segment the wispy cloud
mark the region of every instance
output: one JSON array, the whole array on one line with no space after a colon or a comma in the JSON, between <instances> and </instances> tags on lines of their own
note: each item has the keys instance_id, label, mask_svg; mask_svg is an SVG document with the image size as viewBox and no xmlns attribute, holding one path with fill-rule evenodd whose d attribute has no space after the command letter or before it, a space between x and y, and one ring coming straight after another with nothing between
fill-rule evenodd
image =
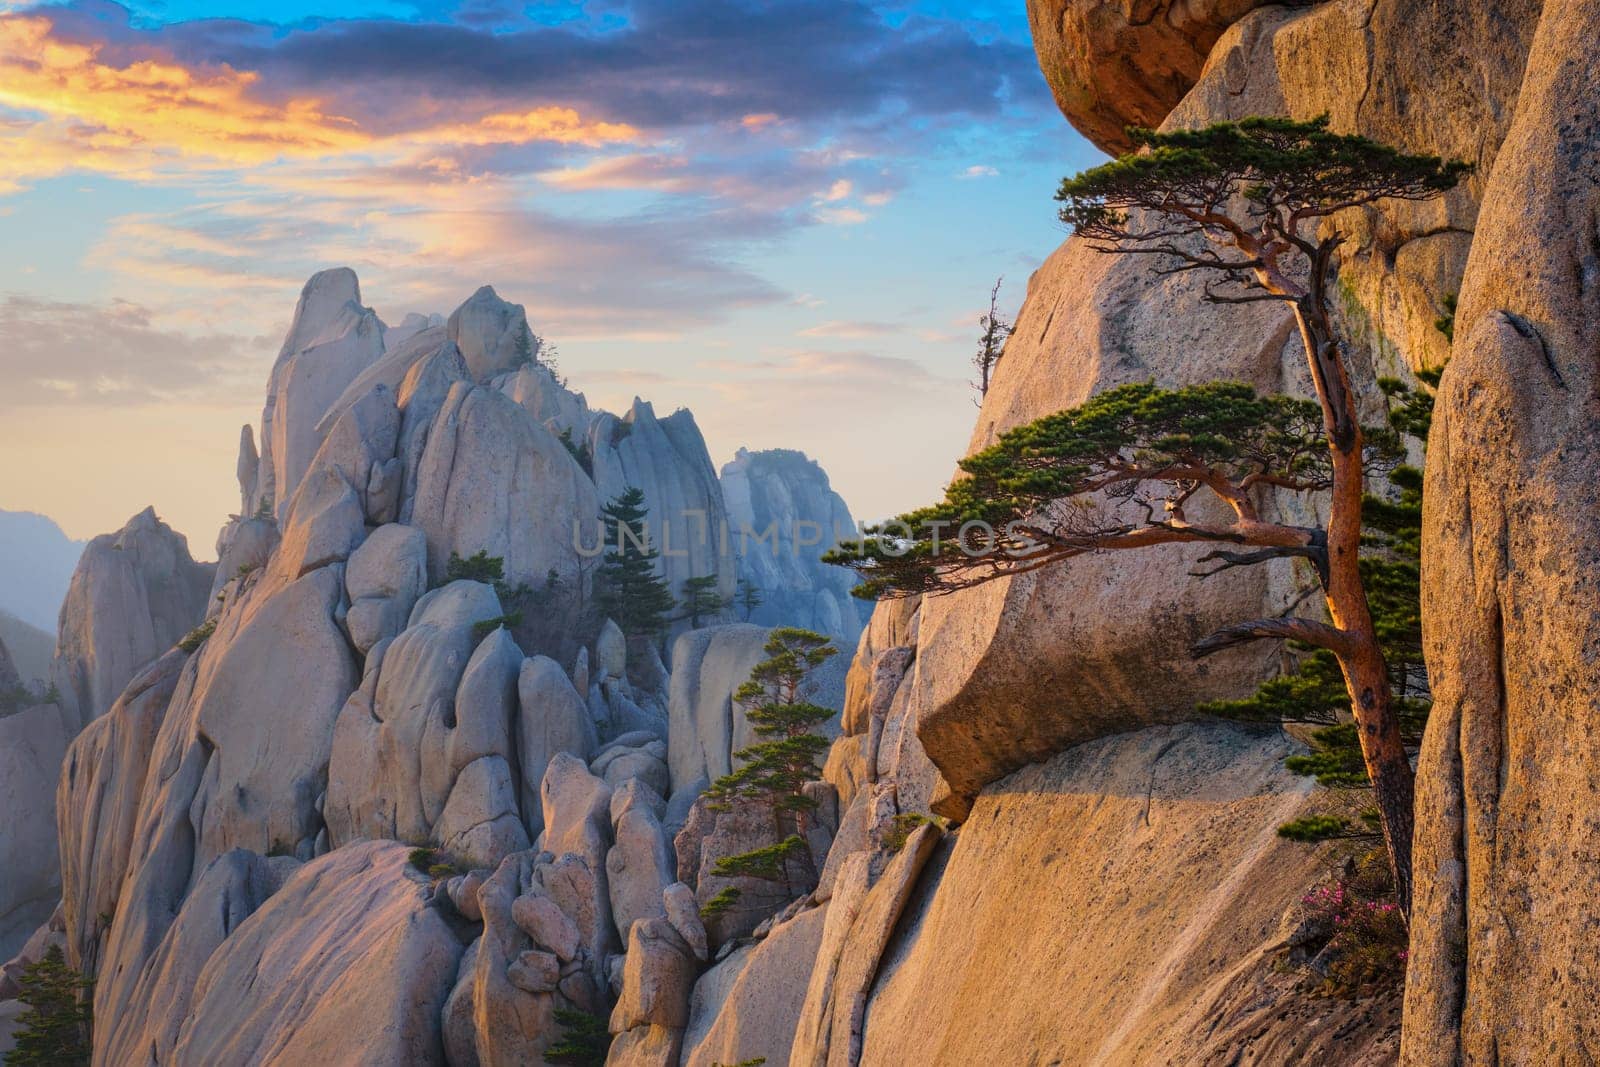
<instances>
[{"instance_id":1,"label":"wispy cloud","mask_svg":"<svg viewBox=\"0 0 1600 1067\"><path fill-rule=\"evenodd\" d=\"M99 405L213 397L256 382L270 361L273 343L265 338L218 334L199 334L158 325L147 308L123 301L94 304L43 301L13 294L0 300L0 335L7 339L0 347L0 380L7 384L0 392L0 410L39 404Z\"/></svg>"},{"instance_id":2,"label":"wispy cloud","mask_svg":"<svg viewBox=\"0 0 1600 1067\"><path fill-rule=\"evenodd\" d=\"M842 338L851 339L886 335L896 332L898 327L888 323L867 321L840 321L836 320L821 323L799 330L797 335L808 337Z\"/></svg>"}]
</instances>

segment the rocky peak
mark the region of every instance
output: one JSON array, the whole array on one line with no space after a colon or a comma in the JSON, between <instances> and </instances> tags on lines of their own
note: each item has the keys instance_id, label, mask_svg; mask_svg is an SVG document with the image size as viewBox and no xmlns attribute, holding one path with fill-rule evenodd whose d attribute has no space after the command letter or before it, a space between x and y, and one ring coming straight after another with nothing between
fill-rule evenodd
<instances>
[{"instance_id":1,"label":"rocky peak","mask_svg":"<svg viewBox=\"0 0 1600 1067\"><path fill-rule=\"evenodd\" d=\"M460 349L469 374L475 381L484 382L504 371L512 369L536 357L543 343L530 329L524 307L502 300L492 286L484 285L450 315L446 327L448 335Z\"/></svg>"},{"instance_id":2,"label":"rocky peak","mask_svg":"<svg viewBox=\"0 0 1600 1067\"><path fill-rule=\"evenodd\" d=\"M780 449L752 452L742 447L720 473L735 552L739 554L739 578L760 590L763 603L750 611L739 610L740 617L763 626L798 625L836 638L844 649L854 647L870 609L849 594L857 580L853 572L823 563L820 557L830 546L857 535L857 526L844 500L831 488L826 472L801 451ZM776 536L772 542L754 540L772 530Z\"/></svg>"},{"instance_id":3,"label":"rocky peak","mask_svg":"<svg viewBox=\"0 0 1600 1067\"><path fill-rule=\"evenodd\" d=\"M170 648L205 617L213 576L213 565L194 562L185 538L160 520L152 507L132 517L121 530L92 539L81 557L62 608L52 678L62 697L65 712L75 729L103 714L139 670Z\"/></svg>"}]
</instances>

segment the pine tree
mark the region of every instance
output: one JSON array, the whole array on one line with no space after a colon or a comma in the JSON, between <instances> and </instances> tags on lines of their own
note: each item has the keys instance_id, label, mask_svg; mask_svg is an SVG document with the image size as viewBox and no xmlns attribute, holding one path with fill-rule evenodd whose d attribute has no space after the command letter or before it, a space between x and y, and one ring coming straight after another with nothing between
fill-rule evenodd
<instances>
[{"instance_id":1,"label":"pine tree","mask_svg":"<svg viewBox=\"0 0 1600 1067\"><path fill-rule=\"evenodd\" d=\"M642 490L631 486L602 508L608 548L597 577L600 590L598 600L601 608L629 637L654 636L664 629L675 600L665 579L657 576L655 566L660 553L651 546L647 520L648 510Z\"/></svg>"},{"instance_id":2,"label":"pine tree","mask_svg":"<svg viewBox=\"0 0 1600 1067\"><path fill-rule=\"evenodd\" d=\"M555 1020L564 1029L559 1040L545 1051L543 1057L546 1063L572 1065L576 1067L604 1067L612 1040L605 1019L580 1010L557 1008L554 1014Z\"/></svg>"},{"instance_id":3,"label":"pine tree","mask_svg":"<svg viewBox=\"0 0 1600 1067\"><path fill-rule=\"evenodd\" d=\"M777 843L718 860L712 872L721 877L748 877L788 884L791 862L806 857L805 837L816 802L803 794L805 783L818 779L821 759L831 743L812 731L838 713L804 699L803 686L808 674L838 652L826 636L802 629L781 627L771 633L763 649L767 656L734 695L760 741L735 753L742 766L716 780L705 793L709 810L723 813L741 805L757 805L771 812ZM734 904L740 893L731 886L707 903L703 911L711 915Z\"/></svg>"},{"instance_id":4,"label":"pine tree","mask_svg":"<svg viewBox=\"0 0 1600 1067\"><path fill-rule=\"evenodd\" d=\"M18 1028L14 1033L14 1047L6 1056L7 1067L74 1067L88 1064L90 1059L92 1006L90 992L92 984L67 965L60 947L52 945L41 959L24 969L18 980L20 990L17 999L29 1006L17 1019Z\"/></svg>"},{"instance_id":5,"label":"pine tree","mask_svg":"<svg viewBox=\"0 0 1600 1067\"><path fill-rule=\"evenodd\" d=\"M1366 477L1372 463L1394 463L1391 429L1372 436L1359 423L1351 369L1335 329L1331 305L1340 217L1384 199L1422 201L1443 195L1472 167L1330 132L1326 116L1309 122L1260 117L1193 130L1129 130L1138 150L1062 182L1060 218L1099 251L1151 256L1159 273L1206 272L1205 299L1225 305L1272 301L1287 307L1297 324L1316 400L1258 396L1246 385L1219 383L1176 390L1129 385L1002 435L998 444L965 460L943 503L897 520L910 536L878 536L825 557L866 572L859 594L940 592L1040 568L1087 553L1179 543L1212 543L1213 571L1291 557L1315 566L1328 621L1293 617L1245 620L1195 644L1197 657L1258 640L1291 640L1327 650L1335 658L1348 693L1400 907L1410 913L1414 778L1392 685L1360 564ZM1320 527L1270 521L1257 509L1258 488L1326 493L1328 521ZM1207 494L1231 516L1221 523L1190 519L1188 503Z\"/></svg>"},{"instance_id":6,"label":"pine tree","mask_svg":"<svg viewBox=\"0 0 1600 1067\"><path fill-rule=\"evenodd\" d=\"M703 619L716 617L733 604L733 598L721 596L718 590L720 578L715 574L685 579L683 583L683 597L680 603L683 613L679 618L688 620L692 628L700 628Z\"/></svg>"},{"instance_id":7,"label":"pine tree","mask_svg":"<svg viewBox=\"0 0 1600 1067\"><path fill-rule=\"evenodd\" d=\"M744 621L750 621L754 610L764 603L764 593L755 583L745 577L738 580L737 595L737 602L741 610Z\"/></svg>"},{"instance_id":8,"label":"pine tree","mask_svg":"<svg viewBox=\"0 0 1600 1067\"><path fill-rule=\"evenodd\" d=\"M1372 609L1375 630L1383 652L1405 743L1413 752L1420 742L1432 702L1422 650L1420 571L1423 473L1415 467L1399 464L1386 477L1392 491L1386 495L1369 494L1363 504L1361 574ZM1327 650L1298 644L1299 661L1291 671L1266 681L1247 699L1202 703L1200 711L1238 720L1316 725L1309 740L1312 752L1287 758L1288 769L1313 777L1323 786L1348 789L1371 789L1338 658ZM1381 840L1377 811L1361 811L1354 822L1344 814L1313 813L1280 826L1280 836L1307 842L1335 839ZM1390 401L1389 422L1394 432L1424 445L1431 422L1432 394L1387 377L1377 383ZM1430 389L1438 384L1440 370L1423 370L1418 376Z\"/></svg>"},{"instance_id":9,"label":"pine tree","mask_svg":"<svg viewBox=\"0 0 1600 1067\"><path fill-rule=\"evenodd\" d=\"M1005 344L1015 330L1015 325L1000 315L998 307L998 294L1004 278L999 278L993 285L988 312L979 318L980 334L978 348L973 360L973 364L978 373L978 380L973 384L980 396L986 396L989 389L993 372L1002 358Z\"/></svg>"}]
</instances>

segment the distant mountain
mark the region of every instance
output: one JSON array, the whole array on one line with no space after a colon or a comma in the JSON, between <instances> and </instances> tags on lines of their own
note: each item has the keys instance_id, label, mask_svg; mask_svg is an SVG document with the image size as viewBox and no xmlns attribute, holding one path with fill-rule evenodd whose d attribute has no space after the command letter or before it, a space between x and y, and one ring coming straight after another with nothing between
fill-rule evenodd
<instances>
[{"instance_id":1,"label":"distant mountain","mask_svg":"<svg viewBox=\"0 0 1600 1067\"><path fill-rule=\"evenodd\" d=\"M4 644L19 675L24 682L35 682L48 686L51 659L55 641L54 634L24 622L4 610L0 610L0 644Z\"/></svg>"},{"instance_id":2,"label":"distant mountain","mask_svg":"<svg viewBox=\"0 0 1600 1067\"><path fill-rule=\"evenodd\" d=\"M55 634L59 610L85 542L71 540L51 518L31 512L17 512L0 509L0 609L33 626Z\"/></svg>"}]
</instances>

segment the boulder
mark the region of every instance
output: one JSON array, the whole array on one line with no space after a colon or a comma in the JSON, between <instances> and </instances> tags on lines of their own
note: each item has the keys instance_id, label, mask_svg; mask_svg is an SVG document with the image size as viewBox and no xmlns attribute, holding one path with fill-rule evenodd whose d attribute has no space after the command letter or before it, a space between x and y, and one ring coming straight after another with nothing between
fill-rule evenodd
<instances>
[{"instance_id":1,"label":"boulder","mask_svg":"<svg viewBox=\"0 0 1600 1067\"><path fill-rule=\"evenodd\" d=\"M614 922L619 932L631 929L635 921L646 918L666 918L663 891L676 881L676 858L657 815L647 807L636 806L621 813L615 822L613 832L614 844L607 853L605 862L610 902Z\"/></svg>"},{"instance_id":2,"label":"boulder","mask_svg":"<svg viewBox=\"0 0 1600 1067\"><path fill-rule=\"evenodd\" d=\"M688 944L698 960L705 962L709 955L707 934L692 889L682 882L674 882L663 891L663 903L666 917L682 939Z\"/></svg>"},{"instance_id":3,"label":"boulder","mask_svg":"<svg viewBox=\"0 0 1600 1067\"><path fill-rule=\"evenodd\" d=\"M537 361L524 364L495 381L499 389L559 436L563 431L577 443L583 441L590 417L590 412L584 394L571 392L549 367Z\"/></svg>"},{"instance_id":4,"label":"boulder","mask_svg":"<svg viewBox=\"0 0 1600 1067\"><path fill-rule=\"evenodd\" d=\"M324 814L334 847L362 837L433 843L472 866L494 867L504 855L529 847L513 776L516 682L524 657L503 628L480 636L479 626L499 618L501 608L493 590L477 582L457 581L418 600L406 629L388 645L339 715L328 772L328 791Z\"/></svg>"},{"instance_id":5,"label":"boulder","mask_svg":"<svg viewBox=\"0 0 1600 1067\"><path fill-rule=\"evenodd\" d=\"M115 533L94 538L82 553L62 608L52 675L73 732L108 709L135 674L171 647L205 618L213 575L212 568L191 559L186 539L162 522L149 507Z\"/></svg>"},{"instance_id":6,"label":"boulder","mask_svg":"<svg viewBox=\"0 0 1600 1067\"><path fill-rule=\"evenodd\" d=\"M397 337L397 330L392 328L385 332L383 354L359 373L322 417L317 426L318 433L326 435L339 417L363 397L380 387L395 395L416 364L444 353L456 353L455 346L442 325L428 326L408 335Z\"/></svg>"},{"instance_id":7,"label":"boulder","mask_svg":"<svg viewBox=\"0 0 1600 1067\"><path fill-rule=\"evenodd\" d=\"M320 799L326 787L334 725L340 707L358 681L352 652L332 617L343 595L341 568L329 565L292 580L270 572L222 609L214 633L186 658L153 747L135 821L128 866L110 930L102 946L96 992L97 1015L103 1019L128 1013L134 997L150 998L135 986L200 872L215 858L235 848L310 858L325 835ZM283 700L283 679L294 678L294 700Z\"/></svg>"},{"instance_id":8,"label":"boulder","mask_svg":"<svg viewBox=\"0 0 1600 1067\"><path fill-rule=\"evenodd\" d=\"M1228 26L1267 0L1156 0L1147 4L1128 0L1028 0L1027 11L1039 64L1062 112L1082 134L1107 153L1118 154L1132 147L1124 131L1128 125L1158 127L1199 78L1216 41Z\"/></svg>"},{"instance_id":9,"label":"boulder","mask_svg":"<svg viewBox=\"0 0 1600 1067\"><path fill-rule=\"evenodd\" d=\"M211 955L194 986L192 1002L170 1063L193 1065L274 1061L288 1063L443 1063L441 1012L454 981L463 946L431 902L431 885L408 864L406 846L373 841L341 849L302 867Z\"/></svg>"},{"instance_id":10,"label":"boulder","mask_svg":"<svg viewBox=\"0 0 1600 1067\"><path fill-rule=\"evenodd\" d=\"M653 739L645 745L638 747L621 747L614 743L591 764L591 772L600 776L615 789L630 781L638 781L658 797L668 793L669 771L666 760L667 746L661 741Z\"/></svg>"},{"instance_id":11,"label":"boulder","mask_svg":"<svg viewBox=\"0 0 1600 1067\"><path fill-rule=\"evenodd\" d=\"M612 1016L612 1029L615 1034L642 1025L653 1025L680 1029L687 1025L689 996L697 973L692 953L670 924L663 919L647 919L630 928L624 970L623 993Z\"/></svg>"},{"instance_id":12,"label":"boulder","mask_svg":"<svg viewBox=\"0 0 1600 1067\"><path fill-rule=\"evenodd\" d=\"M765 658L762 649L770 630L745 623L699 629L682 635L673 644L669 707L669 763L672 791L677 792L699 780L709 781L732 771L731 753L757 740L740 710L735 707L731 695L748 679L752 669Z\"/></svg>"},{"instance_id":13,"label":"boulder","mask_svg":"<svg viewBox=\"0 0 1600 1067\"><path fill-rule=\"evenodd\" d=\"M605 855L610 843L609 809L612 797L612 788L589 772L582 760L568 753L556 753L546 769L540 792L544 823L542 849L555 855L574 854L583 858L596 873L603 871Z\"/></svg>"},{"instance_id":14,"label":"boulder","mask_svg":"<svg viewBox=\"0 0 1600 1067\"><path fill-rule=\"evenodd\" d=\"M550 897L540 892L519 896L512 903L511 914L514 922L538 947L550 951L560 963L564 964L576 959L580 945L580 930L560 909Z\"/></svg>"},{"instance_id":15,"label":"boulder","mask_svg":"<svg viewBox=\"0 0 1600 1067\"><path fill-rule=\"evenodd\" d=\"M787 1065L808 984L821 942L827 908L811 908L774 927L765 939L739 948L705 974L695 983L690 1008L690 1018L683 1041L682 1067L712 1067L764 1058L767 1063Z\"/></svg>"},{"instance_id":16,"label":"boulder","mask_svg":"<svg viewBox=\"0 0 1600 1067\"><path fill-rule=\"evenodd\" d=\"M350 606L346 614L346 625L353 645L364 655L380 641L397 636L406 624L416 601L427 589L427 552L425 535L415 527L392 523L374 529L350 557L344 578Z\"/></svg>"},{"instance_id":17,"label":"boulder","mask_svg":"<svg viewBox=\"0 0 1600 1067\"><path fill-rule=\"evenodd\" d=\"M531 836L536 837L544 825L544 814L539 798L539 790L547 769L555 755L567 753L584 762L588 761L597 744L594 723L583 700L555 661L542 656L535 656L523 661L517 680L518 708L517 740L521 775L520 789L525 819Z\"/></svg>"},{"instance_id":18,"label":"boulder","mask_svg":"<svg viewBox=\"0 0 1600 1067\"><path fill-rule=\"evenodd\" d=\"M1592 848L1600 805L1600 750L1594 730L1600 671L1594 653L1600 629L1592 579L1600 554L1600 518L1591 501L1599 444L1591 398L1600 381L1595 361L1595 324L1600 313L1595 221L1600 212L1600 8L1562 0L1544 4L1510 130L1489 178L1456 317L1454 353L1439 391L1428 459L1422 558L1426 656L1435 699L1418 767L1413 933L1405 1003L1404 1064L1582 1061L1600 1041L1600 1023L1591 1007L1600 991L1600 962L1594 953L1595 877Z\"/></svg>"},{"instance_id":19,"label":"boulder","mask_svg":"<svg viewBox=\"0 0 1600 1067\"><path fill-rule=\"evenodd\" d=\"M217 546L218 560L213 578L207 612L208 616L218 613L229 596L239 592L248 576L266 566L281 540L277 521L265 518L239 518L230 521L219 534Z\"/></svg>"},{"instance_id":20,"label":"boulder","mask_svg":"<svg viewBox=\"0 0 1600 1067\"><path fill-rule=\"evenodd\" d=\"M467 558L481 551L503 560L503 580L510 589L524 586L541 597L538 612L525 615L524 626L536 649L553 652L564 660L576 647L572 634L592 569L580 555L575 541L575 523L597 513L599 505L594 486L561 442L522 408L494 389L459 381L453 384L434 418L416 465L415 488L402 512L403 520L422 529L427 537L430 578L443 581L452 553Z\"/></svg>"},{"instance_id":21,"label":"boulder","mask_svg":"<svg viewBox=\"0 0 1600 1067\"><path fill-rule=\"evenodd\" d=\"M620 627L609 618L603 623L595 645L595 661L596 675L595 680L599 682L608 679L627 679L627 641Z\"/></svg>"},{"instance_id":22,"label":"boulder","mask_svg":"<svg viewBox=\"0 0 1600 1067\"><path fill-rule=\"evenodd\" d=\"M765 626L796 626L831 636L846 650L856 643L870 608L849 594L858 579L852 571L821 562L820 556L835 545L859 536L857 527L845 502L830 486L826 472L802 452L780 449L752 452L742 448L722 469L720 478L728 516L730 540L738 556L739 579L761 591L762 603L747 612L735 604L735 612L746 621Z\"/></svg>"},{"instance_id":23,"label":"boulder","mask_svg":"<svg viewBox=\"0 0 1600 1067\"><path fill-rule=\"evenodd\" d=\"M550 994L557 990L560 977L560 963L555 954L536 950L529 950L521 952L507 969L507 976L512 985L526 992Z\"/></svg>"},{"instance_id":24,"label":"boulder","mask_svg":"<svg viewBox=\"0 0 1600 1067\"><path fill-rule=\"evenodd\" d=\"M253 852L232 849L207 864L150 957L134 975L119 976L126 982L131 978L136 993L120 1014L108 1019L101 1016L94 1033L96 1053L107 1062L133 1064L204 1063L202 1059L180 1057L176 1051L185 1027L193 1025L197 983L212 955L278 888L279 878L267 860Z\"/></svg>"}]
</instances>

